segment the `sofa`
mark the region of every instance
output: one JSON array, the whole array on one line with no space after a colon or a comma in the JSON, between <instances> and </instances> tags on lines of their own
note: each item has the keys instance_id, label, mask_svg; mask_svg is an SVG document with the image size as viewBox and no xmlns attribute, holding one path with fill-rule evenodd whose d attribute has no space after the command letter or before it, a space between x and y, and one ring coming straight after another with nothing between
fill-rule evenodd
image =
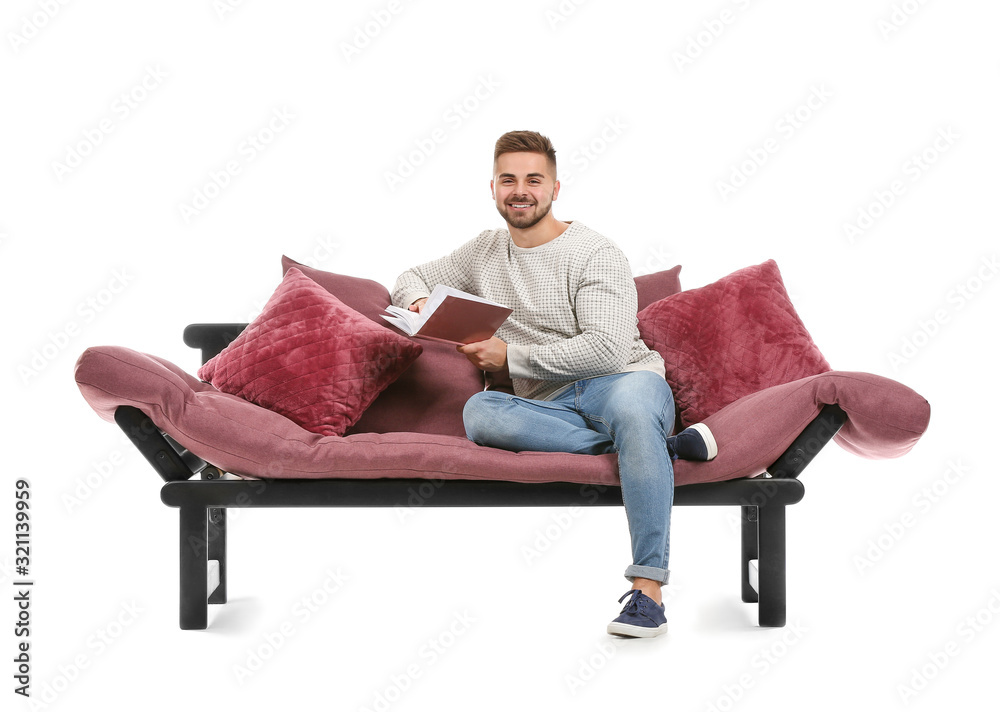
<instances>
[{"instance_id":1,"label":"sofa","mask_svg":"<svg viewBox=\"0 0 1000 712\"><path fill-rule=\"evenodd\" d=\"M379 317L389 302L388 289L374 281L317 269L283 256L281 283L252 323L192 324L184 331L184 343L199 350L203 366L193 375L164 359L122 346L90 346L78 358L74 375L81 394L100 417L119 426L163 480L161 502L179 510L180 628L207 628L209 605L227 602L227 509L256 507L622 506L615 456L506 451L474 444L465 435L461 412L470 395L487 388L512 392L511 383L476 370L452 345L407 337ZM636 278L637 320L643 341L663 355L677 407L676 430L704 421L715 435L720 454L710 462L675 461L675 506L737 506L741 513L740 574L742 601L757 603L760 626L783 626L786 619L785 507L803 500L804 488L799 476L828 441L864 458L899 457L911 450L929 425L928 401L904 384L871 373L831 370L792 306L773 259L692 290L681 290L679 267Z\"/></svg>"}]
</instances>

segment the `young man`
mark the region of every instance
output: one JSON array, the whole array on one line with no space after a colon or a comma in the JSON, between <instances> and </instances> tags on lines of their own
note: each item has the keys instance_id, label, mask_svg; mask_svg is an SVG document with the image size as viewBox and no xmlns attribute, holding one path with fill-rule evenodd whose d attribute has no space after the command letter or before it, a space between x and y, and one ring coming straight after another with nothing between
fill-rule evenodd
<instances>
[{"instance_id":1,"label":"young man","mask_svg":"<svg viewBox=\"0 0 1000 712\"><path fill-rule=\"evenodd\" d=\"M634 637L651 637L667 631L660 587L668 582L669 530L673 493L673 458L711 460L718 450L709 428L700 423L672 438L674 406L661 355L647 348L638 333L636 289L626 257L615 244L577 221L561 222L550 211L559 194L554 147L546 137L531 131L513 131L504 135L496 142L491 193L508 229L487 230L443 258L412 268L399 276L392 293L393 303L419 312L434 285L441 283L505 304L514 311L491 339L457 347L472 363L486 372L488 381L511 379L515 395L491 389L475 394L466 404L463 415L468 438L478 444L518 451L553 451L592 454L617 453L622 492L631 538L633 563L624 570L633 587L618 600L629 599L619 616L608 625L608 633Z\"/></svg>"}]
</instances>

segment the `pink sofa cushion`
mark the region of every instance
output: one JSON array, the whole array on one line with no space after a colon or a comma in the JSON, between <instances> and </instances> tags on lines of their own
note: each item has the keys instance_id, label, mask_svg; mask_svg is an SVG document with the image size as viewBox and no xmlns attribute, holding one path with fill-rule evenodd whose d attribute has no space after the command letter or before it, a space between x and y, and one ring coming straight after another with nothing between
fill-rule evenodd
<instances>
[{"instance_id":1,"label":"pink sofa cushion","mask_svg":"<svg viewBox=\"0 0 1000 712\"><path fill-rule=\"evenodd\" d=\"M84 398L103 419L113 422L116 407L131 405L145 412L157 426L204 460L232 473L269 478L406 478L569 482L618 485L616 455L589 456L562 453L512 452L476 445L464 437L404 432L334 436L309 432L285 417L197 380L170 362L123 347L101 346L88 348L77 361L74 376ZM675 462L676 485L731 479L759 474L778 457L825 404L837 403L847 412L848 422L834 440L850 451L866 457L896 457L910 450L928 425L929 405L921 396L902 384L872 374L832 371L771 388L744 397L706 419L721 447L718 457L710 462Z\"/></svg>"},{"instance_id":2,"label":"pink sofa cushion","mask_svg":"<svg viewBox=\"0 0 1000 712\"><path fill-rule=\"evenodd\" d=\"M709 463L692 463L698 471L698 481L705 482L749 476L761 473L781 455L824 405L838 404L849 418L834 438L835 442L847 451L869 459L879 459L899 457L910 451L929 425L930 405L925 399L907 386L890 379L864 372L828 371L768 388L745 396L707 417L704 421L712 430L719 448L719 455Z\"/></svg>"},{"instance_id":3,"label":"pink sofa cushion","mask_svg":"<svg viewBox=\"0 0 1000 712\"><path fill-rule=\"evenodd\" d=\"M288 271L258 317L223 351L203 365L197 374L221 391L235 395L285 416L309 431L326 435L341 435L358 420L377 395L396 379L421 353L420 345L376 324L342 302L293 267Z\"/></svg>"},{"instance_id":4,"label":"pink sofa cushion","mask_svg":"<svg viewBox=\"0 0 1000 712\"><path fill-rule=\"evenodd\" d=\"M741 397L807 376L829 371L830 367L814 343L791 303L775 262L770 260L762 264L741 269L709 285L663 298L638 313L640 334L648 346L658 351L664 358L667 378L673 392L680 418L679 429L701 421Z\"/></svg>"}]
</instances>

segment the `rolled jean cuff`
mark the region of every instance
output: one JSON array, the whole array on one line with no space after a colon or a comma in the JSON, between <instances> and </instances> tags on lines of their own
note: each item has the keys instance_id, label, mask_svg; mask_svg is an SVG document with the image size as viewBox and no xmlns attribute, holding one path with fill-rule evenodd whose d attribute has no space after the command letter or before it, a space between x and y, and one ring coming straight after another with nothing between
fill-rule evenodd
<instances>
[{"instance_id":1,"label":"rolled jean cuff","mask_svg":"<svg viewBox=\"0 0 1000 712\"><path fill-rule=\"evenodd\" d=\"M625 576L630 582L637 577L645 578L660 582L662 586L667 584L669 579L669 570L655 567L643 566L638 566L633 564L628 566L625 571Z\"/></svg>"}]
</instances>

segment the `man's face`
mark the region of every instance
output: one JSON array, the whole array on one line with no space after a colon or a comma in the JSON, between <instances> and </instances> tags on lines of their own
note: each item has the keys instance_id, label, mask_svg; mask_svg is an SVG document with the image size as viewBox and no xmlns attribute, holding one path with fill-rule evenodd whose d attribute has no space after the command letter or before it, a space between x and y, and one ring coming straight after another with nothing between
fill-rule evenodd
<instances>
[{"instance_id":1,"label":"man's face","mask_svg":"<svg viewBox=\"0 0 1000 712\"><path fill-rule=\"evenodd\" d=\"M555 180L545 154L526 152L503 153L497 158L494 179L491 184L498 211L508 224L519 229L526 229L535 225L549 213L553 202L558 197L559 183Z\"/></svg>"}]
</instances>

